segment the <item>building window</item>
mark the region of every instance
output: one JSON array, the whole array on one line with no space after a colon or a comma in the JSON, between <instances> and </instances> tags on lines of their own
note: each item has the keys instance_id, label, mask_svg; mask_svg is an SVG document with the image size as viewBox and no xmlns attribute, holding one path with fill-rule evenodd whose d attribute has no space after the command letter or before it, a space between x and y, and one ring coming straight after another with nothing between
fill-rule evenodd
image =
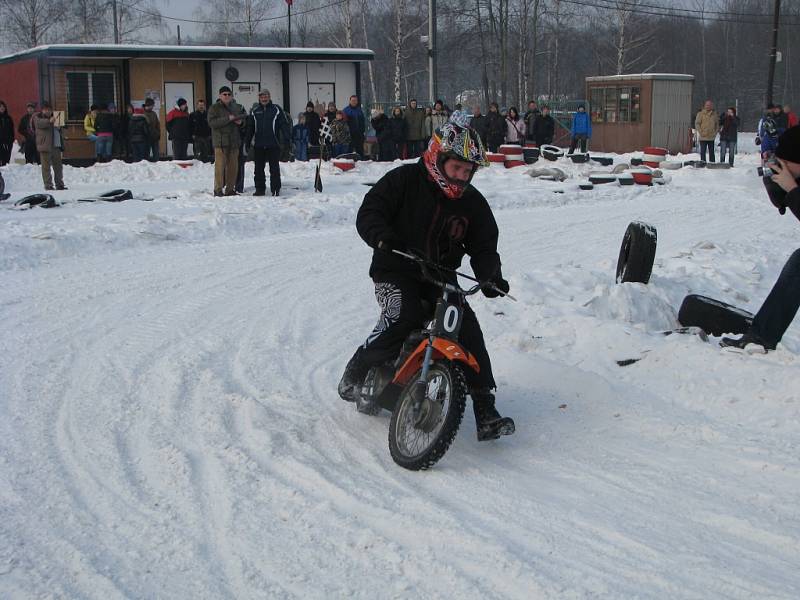
<instances>
[{"instance_id":1,"label":"building window","mask_svg":"<svg viewBox=\"0 0 800 600\"><path fill-rule=\"evenodd\" d=\"M67 120L74 121L82 120L92 104L105 104L116 101L116 92L115 72L86 72L72 71L66 73L67 87Z\"/></svg>"},{"instance_id":2,"label":"building window","mask_svg":"<svg viewBox=\"0 0 800 600\"><path fill-rule=\"evenodd\" d=\"M641 114L640 105L640 88L624 86L614 87L599 87L590 89L591 118L593 123L639 123Z\"/></svg>"}]
</instances>

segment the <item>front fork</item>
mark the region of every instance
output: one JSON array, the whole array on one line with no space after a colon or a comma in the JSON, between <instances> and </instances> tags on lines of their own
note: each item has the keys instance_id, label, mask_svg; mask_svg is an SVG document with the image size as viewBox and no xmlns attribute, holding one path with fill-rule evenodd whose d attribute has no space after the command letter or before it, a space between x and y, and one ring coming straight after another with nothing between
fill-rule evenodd
<instances>
[{"instance_id":1,"label":"front fork","mask_svg":"<svg viewBox=\"0 0 800 600\"><path fill-rule=\"evenodd\" d=\"M427 394L427 379L432 361L434 332L431 332L428 337L428 341L420 372L420 378L415 382L411 391L411 395L413 402L412 409L412 413L415 423L419 423L422 418L422 406ZM448 298L448 291L444 290L443 299L446 304Z\"/></svg>"}]
</instances>

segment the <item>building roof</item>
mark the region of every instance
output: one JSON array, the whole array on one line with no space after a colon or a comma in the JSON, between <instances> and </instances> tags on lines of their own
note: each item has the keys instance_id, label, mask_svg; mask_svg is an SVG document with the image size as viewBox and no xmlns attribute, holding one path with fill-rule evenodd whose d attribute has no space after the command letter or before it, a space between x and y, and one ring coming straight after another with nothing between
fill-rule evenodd
<instances>
[{"instance_id":1,"label":"building roof","mask_svg":"<svg viewBox=\"0 0 800 600\"><path fill-rule=\"evenodd\" d=\"M32 58L90 58L125 59L139 58L144 59L185 59L214 60L237 59L289 61L362 61L374 59L374 52L368 49L352 48L296 48L250 47L167 45L60 44L38 46L24 51L0 57L0 63Z\"/></svg>"},{"instance_id":2,"label":"building roof","mask_svg":"<svg viewBox=\"0 0 800 600\"><path fill-rule=\"evenodd\" d=\"M596 76L586 77L586 82L606 82L632 80L672 80L691 81L695 79L694 75L684 74L662 73L644 73L640 74L629 74L602 76Z\"/></svg>"}]
</instances>

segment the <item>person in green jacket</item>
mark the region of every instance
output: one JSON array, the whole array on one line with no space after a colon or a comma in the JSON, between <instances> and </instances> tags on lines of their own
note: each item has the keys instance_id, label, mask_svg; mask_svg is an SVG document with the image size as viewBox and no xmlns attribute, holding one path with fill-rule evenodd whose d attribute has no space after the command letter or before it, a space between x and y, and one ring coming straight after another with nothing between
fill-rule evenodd
<instances>
[{"instance_id":1,"label":"person in green jacket","mask_svg":"<svg viewBox=\"0 0 800 600\"><path fill-rule=\"evenodd\" d=\"M404 117L407 123L406 134L406 158L414 158L418 157L424 148L422 143L425 137L424 127L425 115L424 109L418 108L416 99L411 99L408 103L408 105L404 112Z\"/></svg>"},{"instance_id":2,"label":"person in green jacket","mask_svg":"<svg viewBox=\"0 0 800 600\"><path fill-rule=\"evenodd\" d=\"M235 186L237 178L239 149L242 141L241 128L247 115L243 107L234 101L231 90L228 86L222 86L219 90L218 100L213 104L208 113L208 121L212 134L212 144L215 156L214 196L223 196L223 185L225 197L236 195Z\"/></svg>"}]
</instances>

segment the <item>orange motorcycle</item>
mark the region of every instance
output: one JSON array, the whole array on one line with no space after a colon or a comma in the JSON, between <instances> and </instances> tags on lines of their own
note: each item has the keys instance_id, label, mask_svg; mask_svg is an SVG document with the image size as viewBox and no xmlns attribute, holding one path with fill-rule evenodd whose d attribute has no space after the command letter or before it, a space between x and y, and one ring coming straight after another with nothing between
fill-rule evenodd
<instances>
[{"instance_id":1,"label":"orange motorcycle","mask_svg":"<svg viewBox=\"0 0 800 600\"><path fill-rule=\"evenodd\" d=\"M464 414L467 391L465 369L471 369L477 373L480 369L477 359L459 344L458 339L462 322L465 298L489 287L510 298L515 299L489 282L483 282L462 273L408 253L392 251L419 264L424 279L440 288L442 292L433 308L432 317L425 329L412 332L405 341L395 362L371 368L357 394L356 404L358 411L369 414L378 414L383 408L392 412L389 433L389 447L392 458L398 465L411 470L427 470L444 456L456 435ZM465 290L459 286L454 276L452 282L446 281L441 273L450 273L476 282L474 286Z\"/></svg>"}]
</instances>

